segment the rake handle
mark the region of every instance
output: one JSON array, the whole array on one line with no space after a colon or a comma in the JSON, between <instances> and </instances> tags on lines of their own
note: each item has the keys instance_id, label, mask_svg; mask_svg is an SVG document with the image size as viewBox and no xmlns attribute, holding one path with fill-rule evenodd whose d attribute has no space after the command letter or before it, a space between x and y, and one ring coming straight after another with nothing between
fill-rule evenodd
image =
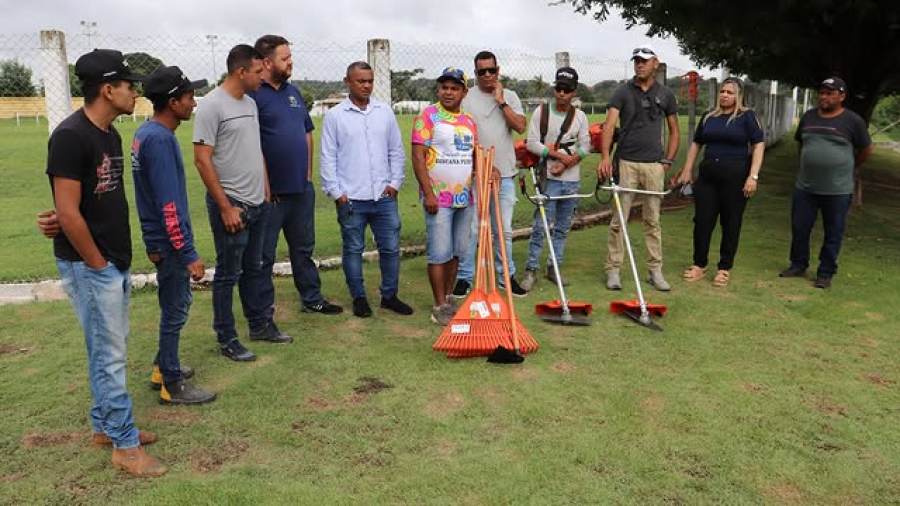
<instances>
[{"instance_id":1,"label":"rake handle","mask_svg":"<svg viewBox=\"0 0 900 506\"><path fill-rule=\"evenodd\" d=\"M512 339L514 348L517 353L521 353L515 313L515 306L513 301L512 288L510 284L510 278L504 234L500 209L499 189L492 179L491 186L494 207L494 216L497 223L498 239L500 246L503 275L508 303L510 311L510 325L512 329ZM493 147L489 152L489 159L493 161Z\"/></svg>"}]
</instances>

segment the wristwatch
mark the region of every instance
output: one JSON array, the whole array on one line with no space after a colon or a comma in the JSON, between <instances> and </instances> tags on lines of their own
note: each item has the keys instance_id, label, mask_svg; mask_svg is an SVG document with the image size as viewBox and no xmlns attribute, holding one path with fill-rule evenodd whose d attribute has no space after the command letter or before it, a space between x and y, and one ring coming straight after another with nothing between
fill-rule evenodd
<instances>
[{"instance_id":1,"label":"wristwatch","mask_svg":"<svg viewBox=\"0 0 900 506\"><path fill-rule=\"evenodd\" d=\"M760 178L759 177L758 175L750 175L750 179L751 178L755 181L756 181Z\"/></svg>"},{"instance_id":2,"label":"wristwatch","mask_svg":"<svg viewBox=\"0 0 900 506\"><path fill-rule=\"evenodd\" d=\"M506 102L503 102L498 105L498 107L501 111L502 110L509 106L508 105Z\"/></svg>"}]
</instances>

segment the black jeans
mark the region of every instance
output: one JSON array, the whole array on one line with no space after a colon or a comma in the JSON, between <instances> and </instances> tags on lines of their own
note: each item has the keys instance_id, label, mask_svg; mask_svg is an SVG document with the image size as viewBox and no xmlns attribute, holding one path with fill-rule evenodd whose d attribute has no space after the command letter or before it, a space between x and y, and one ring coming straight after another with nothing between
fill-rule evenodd
<instances>
[{"instance_id":1,"label":"black jeans","mask_svg":"<svg viewBox=\"0 0 900 506\"><path fill-rule=\"evenodd\" d=\"M731 270L738 246L743 215L747 200L743 193L743 188L749 173L750 160L746 158L708 158L701 161L699 175L693 186L695 209L693 241L694 245L694 264L700 267L707 267L711 238L717 222L721 223L722 235L720 246L720 259L718 265L718 270Z\"/></svg>"}]
</instances>

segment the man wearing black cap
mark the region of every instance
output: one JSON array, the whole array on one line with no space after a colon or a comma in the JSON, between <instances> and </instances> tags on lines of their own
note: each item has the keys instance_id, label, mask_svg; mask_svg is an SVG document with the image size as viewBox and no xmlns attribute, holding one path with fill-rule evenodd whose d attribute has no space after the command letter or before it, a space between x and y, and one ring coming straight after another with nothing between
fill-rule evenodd
<instances>
[{"instance_id":1,"label":"man wearing black cap","mask_svg":"<svg viewBox=\"0 0 900 506\"><path fill-rule=\"evenodd\" d=\"M590 150L589 122L586 114L572 104L578 85L578 75L576 70L570 67L561 67L556 72L553 95L553 100L542 105L532 116L527 135L527 147L530 152L541 157L546 167L546 186L543 190L544 194L551 197L564 197L580 193L580 163ZM559 200L550 200L545 206L548 223L552 226L552 247L557 264L561 266L566 240L578 202L578 198L563 198ZM531 291L537 279L536 272L539 268L545 233L540 213L536 209L526 265L526 272L520 285L524 290ZM556 284L556 271L548 264L546 274L547 279Z\"/></svg>"},{"instance_id":2,"label":"man wearing black cap","mask_svg":"<svg viewBox=\"0 0 900 506\"><path fill-rule=\"evenodd\" d=\"M145 78L130 71L120 51L97 49L77 59L75 70L83 92L85 105L58 125L49 139L47 168L61 232L54 239L54 250L64 289L83 328L88 359L90 387L94 403L90 411L94 445L113 445L113 466L139 477L160 476L168 469L144 450L142 445L153 443L158 438L152 433L139 431L134 424L131 399L126 388L127 339L129 331L130 268L132 257L128 207L123 182L124 164L121 137L111 123L120 115L133 113L137 94L133 84Z\"/></svg>"},{"instance_id":3,"label":"man wearing black cap","mask_svg":"<svg viewBox=\"0 0 900 506\"><path fill-rule=\"evenodd\" d=\"M149 76L144 86L144 95L153 103L154 117L139 127L135 134L131 152L135 195L144 244L149 258L157 268L158 297L160 308L159 347L150 384L160 390L160 402L166 404L201 404L215 400L216 394L193 386L184 380L194 373L190 368L182 367L179 360L179 346L180 332L186 322L192 299L190 279L198 281L204 276L204 263L195 249L189 211L184 168L180 146L174 133L182 121L189 120L196 105L193 91L207 86L207 81L190 81L178 67L160 67Z\"/></svg>"},{"instance_id":4,"label":"man wearing black cap","mask_svg":"<svg viewBox=\"0 0 900 506\"><path fill-rule=\"evenodd\" d=\"M830 287L835 273L848 213L851 205L856 173L871 154L871 140L864 120L854 112L843 107L847 85L840 77L830 77L821 83L818 92L818 108L807 111L801 118L794 138L800 145L800 168L793 193L791 214L792 236L789 267L780 273L780 277L805 277L810 260L810 236L817 214L821 211L824 230L824 240L820 252L815 287L825 289Z\"/></svg>"},{"instance_id":5,"label":"man wearing black cap","mask_svg":"<svg viewBox=\"0 0 900 506\"><path fill-rule=\"evenodd\" d=\"M602 180L612 177L614 165L618 168L617 183L624 188L663 191L666 170L670 168L678 151L680 136L677 118L677 99L672 91L656 81L654 75L660 63L652 47L646 45L633 49L634 78L616 89L609 100L606 121L603 128L601 151L602 157L597 169L598 177ZM662 232L659 221L661 200L658 196L644 196L642 212L647 252L648 282L660 291L668 291L672 288L663 276ZM610 290L622 290L620 271L624 256L622 229L618 214L613 213L608 232L606 271L606 287ZM620 196L624 215L627 219L634 194L626 192ZM610 155L615 127L621 118L621 126L615 156ZM661 135L664 121L668 131L668 142L665 151L661 139Z\"/></svg>"}]
</instances>

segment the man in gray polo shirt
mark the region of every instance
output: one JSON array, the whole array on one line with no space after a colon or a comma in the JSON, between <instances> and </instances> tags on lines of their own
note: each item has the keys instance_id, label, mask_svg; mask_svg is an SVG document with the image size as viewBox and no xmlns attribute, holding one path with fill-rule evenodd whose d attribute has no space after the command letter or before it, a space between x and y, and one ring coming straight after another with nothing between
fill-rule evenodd
<instances>
[{"instance_id":1,"label":"man in gray polo shirt","mask_svg":"<svg viewBox=\"0 0 900 506\"><path fill-rule=\"evenodd\" d=\"M256 356L238 341L232 307L234 285L238 284L243 310L249 325L251 339L282 343L292 343L291 337L281 334L266 315L266 309L260 303L262 249L269 211L268 186L260 139L257 106L247 93L259 88L263 67L262 56L251 46L242 43L231 50L227 58L228 76L222 84L203 98L197 108L193 138L195 163L207 190L207 207L216 250L216 268L213 283L213 299L214 327L222 355L234 361L253 361Z\"/></svg>"}]
</instances>

